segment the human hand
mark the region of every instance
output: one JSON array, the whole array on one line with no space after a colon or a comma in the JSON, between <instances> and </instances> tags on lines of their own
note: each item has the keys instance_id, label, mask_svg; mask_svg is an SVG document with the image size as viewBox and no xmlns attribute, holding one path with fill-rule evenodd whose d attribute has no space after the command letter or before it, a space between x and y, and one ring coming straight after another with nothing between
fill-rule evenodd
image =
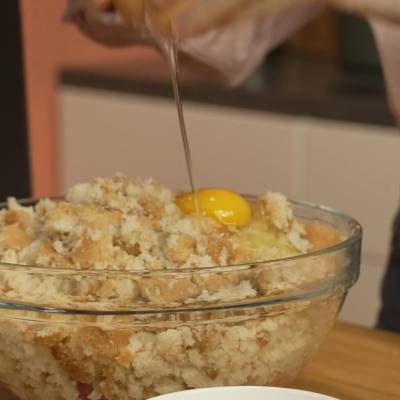
<instances>
[{"instance_id":1,"label":"human hand","mask_svg":"<svg viewBox=\"0 0 400 400\"><path fill-rule=\"evenodd\" d=\"M65 16L65 20L74 22L78 25L82 32L94 39L108 45L121 46L143 42L148 43L152 32L159 33L172 29L180 41L193 38L209 31L220 29L251 17L257 19L269 16L273 17L295 6L299 6L314 2L322 2L326 0L186 0L68 0Z\"/></svg>"}]
</instances>

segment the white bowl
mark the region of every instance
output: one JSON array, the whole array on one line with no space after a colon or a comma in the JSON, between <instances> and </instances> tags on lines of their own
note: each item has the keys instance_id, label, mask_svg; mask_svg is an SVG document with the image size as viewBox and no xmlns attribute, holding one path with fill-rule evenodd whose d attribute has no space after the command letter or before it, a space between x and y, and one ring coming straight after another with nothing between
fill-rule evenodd
<instances>
[{"instance_id":1,"label":"white bowl","mask_svg":"<svg viewBox=\"0 0 400 400\"><path fill-rule=\"evenodd\" d=\"M338 400L331 397L320 394L298 390L281 388L265 387L241 386L239 387L228 387L208 388L182 391L159 396L150 400Z\"/></svg>"}]
</instances>

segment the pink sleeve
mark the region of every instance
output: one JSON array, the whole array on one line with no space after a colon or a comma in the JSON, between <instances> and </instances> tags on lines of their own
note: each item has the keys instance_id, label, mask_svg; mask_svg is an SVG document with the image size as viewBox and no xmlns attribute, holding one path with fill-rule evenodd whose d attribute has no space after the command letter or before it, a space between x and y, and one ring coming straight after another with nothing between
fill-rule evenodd
<instances>
[{"instance_id":1,"label":"pink sleeve","mask_svg":"<svg viewBox=\"0 0 400 400\"><path fill-rule=\"evenodd\" d=\"M235 85L241 83L262 61L266 54L282 43L291 35L316 16L323 9L324 2L313 0L310 4L292 8L277 15L260 17L256 20L246 20L220 29L216 29L183 41L180 46L180 50L197 60L212 67L221 73L230 84Z\"/></svg>"},{"instance_id":2,"label":"pink sleeve","mask_svg":"<svg viewBox=\"0 0 400 400\"><path fill-rule=\"evenodd\" d=\"M201 30L197 33L189 34L185 30L197 32L193 25L202 27L202 21L207 20L208 13L207 8L213 6L213 12L224 10L223 14L215 13L220 16L227 12L233 4L239 4L243 1L222 0L207 2L187 2L192 5L187 11L175 12L174 27L181 39L178 44L179 50L199 63L210 67L228 82L232 84L238 84L246 78L262 61L267 53L283 42L292 34L313 18L326 4L325 0L277 0L270 14L263 13L254 18L243 18L230 25L219 24L213 29ZM93 39L110 46L123 46L136 44L151 43L142 25L127 24L117 12L110 13L105 11L110 0L68 0L64 20L76 23L85 34ZM168 0L151 0L158 1L162 4L166 4Z\"/></svg>"},{"instance_id":3,"label":"pink sleeve","mask_svg":"<svg viewBox=\"0 0 400 400\"><path fill-rule=\"evenodd\" d=\"M376 38L382 61L386 80L386 84L389 98L390 105L399 124L400 124L400 26L382 20L372 19L371 24Z\"/></svg>"}]
</instances>

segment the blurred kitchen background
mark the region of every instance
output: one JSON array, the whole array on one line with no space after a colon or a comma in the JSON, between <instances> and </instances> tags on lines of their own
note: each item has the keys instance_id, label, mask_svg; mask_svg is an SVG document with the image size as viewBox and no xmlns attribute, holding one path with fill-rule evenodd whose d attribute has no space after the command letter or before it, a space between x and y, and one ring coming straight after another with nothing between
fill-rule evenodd
<instances>
[{"instance_id":1,"label":"blurred kitchen background","mask_svg":"<svg viewBox=\"0 0 400 400\"><path fill-rule=\"evenodd\" d=\"M198 185L226 187L246 193L258 193L267 189L285 192L291 197L325 204L342 209L360 220L365 230L361 280L351 294L341 314L341 319L369 326L374 325L379 307L379 290L388 254L392 221L399 204L400 136L387 104L381 66L371 30L364 20L329 10L275 51L244 84L236 88L229 88L217 83L206 82L183 71L182 86ZM64 2L51 0L21 0L24 71L28 121L9 116L3 136L10 150L2 166L6 172L0 196L29 193L29 180L33 196L63 193L73 183L120 171L135 176L152 176L175 188L188 189L188 184L176 113L165 64L154 50L143 48L110 50L93 43L79 34L74 27L60 23ZM22 143L24 126L28 127L29 153ZM15 29L19 22L10 14L6 29ZM24 178L20 167L28 164L29 159L31 167ZM9 49L18 62L18 46ZM12 135L15 125L20 135ZM15 39L5 32L10 41ZM17 189L13 182L21 183Z\"/></svg>"}]
</instances>

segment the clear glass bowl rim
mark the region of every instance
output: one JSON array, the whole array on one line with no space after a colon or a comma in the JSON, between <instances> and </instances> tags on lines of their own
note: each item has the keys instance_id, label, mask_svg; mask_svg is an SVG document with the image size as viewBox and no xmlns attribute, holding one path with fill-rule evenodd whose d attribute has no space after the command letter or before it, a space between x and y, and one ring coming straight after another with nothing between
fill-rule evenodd
<instances>
[{"instance_id":1,"label":"clear glass bowl rim","mask_svg":"<svg viewBox=\"0 0 400 400\"><path fill-rule=\"evenodd\" d=\"M222 304L164 307L153 306L149 307L136 306L127 309L105 310L96 310L81 308L48 307L29 303L17 303L0 300L0 309L14 310L16 313L28 311L43 314L83 315L102 316L147 316L163 314L168 314L215 312L226 312L230 310L251 309L288 303L334 295L335 288L341 287L341 296L345 294L358 278L359 265L356 270L350 271L348 267L334 275L326 278L315 287L303 288L301 292L290 294L284 294L272 295L262 299L251 299ZM6 263L0 263L0 271L18 271L35 274L74 276L85 275L85 276L116 277L122 276L126 278L161 276L183 277L189 275L205 273L225 273L251 270L259 266L264 267L281 265L286 266L296 261L303 261L333 254L354 247L361 243L362 235L362 228L357 220L338 210L330 207L309 202L289 200L295 206L304 207L310 210L316 210L339 218L351 228L349 237L339 244L320 250L285 258L236 265L205 267L190 269L155 270L148 271L90 270L67 268L52 268L33 265L26 265ZM33 205L38 199L17 200L21 205ZM5 207L6 203L0 203L0 209ZM245 196L250 200L256 198L253 196ZM60 196L52 199L61 199ZM18 314L14 318L19 319Z\"/></svg>"},{"instance_id":2,"label":"clear glass bowl rim","mask_svg":"<svg viewBox=\"0 0 400 400\"><path fill-rule=\"evenodd\" d=\"M352 228L352 234L343 241L335 245L319 250L284 258L262 261L251 262L239 264L234 264L223 266L174 269L150 270L121 270L103 269L99 270L66 268L56 268L24 264L17 264L0 262L0 270L25 270L23 271L31 270L36 273L46 273L82 275L113 275L114 277L119 275L132 276L172 275L176 276L188 274L220 272L228 272L234 269L236 270L241 267L244 269L249 268L253 268L259 265L265 266L294 261L298 261L316 257L328 255L350 247L355 243L361 241L363 232L361 224L356 219L341 211L335 208L310 202L290 200L291 204L321 211L325 213L333 215L347 222ZM29 198L27 199L17 200L20 205L29 206L39 201L41 199ZM0 210L6 207L8 203L4 202L0 204ZM249 195L244 196L250 200L254 200L255 196ZM52 197L52 199L62 199L62 197Z\"/></svg>"}]
</instances>

